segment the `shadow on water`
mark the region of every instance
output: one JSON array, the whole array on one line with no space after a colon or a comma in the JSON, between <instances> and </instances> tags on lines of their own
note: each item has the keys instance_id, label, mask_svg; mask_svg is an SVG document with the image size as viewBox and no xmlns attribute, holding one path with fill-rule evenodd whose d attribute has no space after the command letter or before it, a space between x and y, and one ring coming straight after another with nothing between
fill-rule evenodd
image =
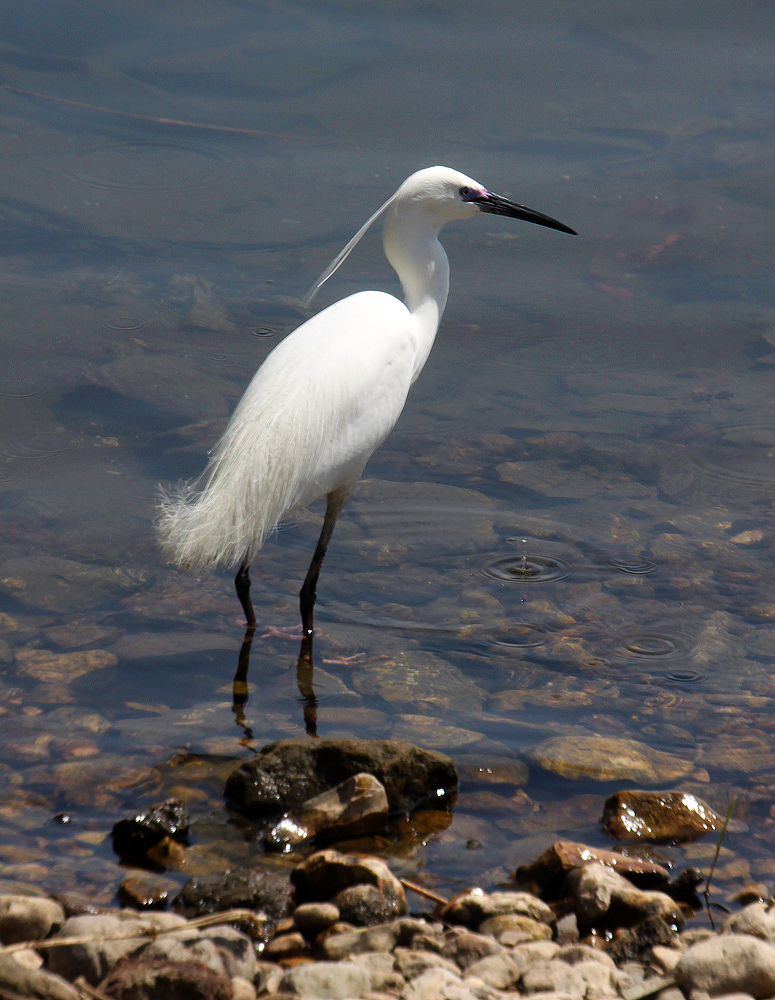
<instances>
[{"instance_id":1,"label":"shadow on water","mask_svg":"<svg viewBox=\"0 0 775 1000\"><path fill-rule=\"evenodd\" d=\"M313 635L304 635L301 640L300 648L296 666L296 676L300 699L303 704L303 717L306 734L317 737L317 708L318 704L314 690ZM247 627L238 658L238 663L232 686L232 709L237 725L244 731L246 740L250 741L254 739L253 729L247 724L245 711L249 698L249 685L247 680L250 663L250 655L256 627Z\"/></svg>"}]
</instances>

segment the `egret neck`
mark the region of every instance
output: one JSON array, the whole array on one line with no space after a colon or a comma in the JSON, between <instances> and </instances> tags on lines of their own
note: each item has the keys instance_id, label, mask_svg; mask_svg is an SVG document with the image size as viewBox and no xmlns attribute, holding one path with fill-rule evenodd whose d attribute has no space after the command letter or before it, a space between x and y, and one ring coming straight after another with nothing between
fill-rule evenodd
<instances>
[{"instance_id":1,"label":"egret neck","mask_svg":"<svg viewBox=\"0 0 775 1000\"><path fill-rule=\"evenodd\" d=\"M420 373L430 353L447 300L449 288L449 264L447 256L437 237L445 221L435 213L418 210L416 204L397 200L388 211L383 230L383 247L388 260L400 279L404 293L405 303L415 322L415 359L412 384Z\"/></svg>"}]
</instances>

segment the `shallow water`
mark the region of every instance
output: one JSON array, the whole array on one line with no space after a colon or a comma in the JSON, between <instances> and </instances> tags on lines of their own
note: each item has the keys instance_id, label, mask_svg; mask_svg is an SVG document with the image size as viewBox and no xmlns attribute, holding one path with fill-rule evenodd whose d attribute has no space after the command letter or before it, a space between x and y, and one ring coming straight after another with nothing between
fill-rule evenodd
<instances>
[{"instance_id":1,"label":"shallow water","mask_svg":"<svg viewBox=\"0 0 775 1000\"><path fill-rule=\"evenodd\" d=\"M773 560L775 305L772 281L773 13L758 4L695 3L661 13L633 3L595 4L579 24L576 4L534 4L524 18L491 3L471 12L451 4L188 5L186 10L93 2L85 8L41 3L4 15L0 136L4 165L0 274L0 533L0 711L0 852L4 878L111 899L121 876L107 836L114 820L170 793L186 797L197 818L187 872L255 861L256 847L222 802L223 780L235 761L272 739L306 732L314 699L318 734L407 738L452 754L464 779L453 813L418 817L371 847L446 894L472 882L493 886L559 836L608 846L599 826L605 796L644 778L611 777L573 749L582 737L637 741L678 761L652 784L693 789L723 814L734 794L738 828L713 877L720 901L751 879L772 890ZM438 340L402 416L340 521L320 584L313 678L295 669L299 641L259 631L252 645L247 704L233 705L231 689L243 639L229 572L199 578L167 568L154 545L152 522L157 484L197 475L253 371L273 345L304 318L297 300L339 248L410 171L443 161L579 230L578 239L489 217L445 230L453 286ZM296 625L296 594L320 527L317 507L271 538L254 570L253 596L262 625ZM321 293L316 308L361 287L397 288L376 236L369 236ZM670 865L708 867L715 837L652 852ZM557 771L542 750L550 737L563 739Z\"/></svg>"}]
</instances>

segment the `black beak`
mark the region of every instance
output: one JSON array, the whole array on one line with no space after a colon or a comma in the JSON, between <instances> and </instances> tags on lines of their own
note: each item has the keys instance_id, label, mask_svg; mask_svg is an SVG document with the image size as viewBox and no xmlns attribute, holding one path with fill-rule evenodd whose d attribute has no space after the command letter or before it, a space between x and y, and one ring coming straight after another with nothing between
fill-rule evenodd
<instances>
[{"instance_id":1,"label":"black beak","mask_svg":"<svg viewBox=\"0 0 775 1000\"><path fill-rule=\"evenodd\" d=\"M505 198L489 192L476 195L469 199L479 207L482 212L490 214L511 217L549 228L572 235L578 235L574 230L554 219L541 213L512 202Z\"/></svg>"}]
</instances>

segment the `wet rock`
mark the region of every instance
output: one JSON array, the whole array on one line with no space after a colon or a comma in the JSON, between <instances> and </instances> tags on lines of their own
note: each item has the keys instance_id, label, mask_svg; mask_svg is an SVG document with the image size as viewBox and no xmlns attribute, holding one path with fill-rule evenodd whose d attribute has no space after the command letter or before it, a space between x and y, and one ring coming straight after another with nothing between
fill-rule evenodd
<instances>
[{"instance_id":1,"label":"wet rock","mask_svg":"<svg viewBox=\"0 0 775 1000\"><path fill-rule=\"evenodd\" d=\"M738 992L750 994L753 998L765 998L775 995L775 946L750 935L738 934L725 934L712 937L691 946L681 957L674 970L676 984L688 995L694 991L703 991L711 996Z\"/></svg>"},{"instance_id":2,"label":"wet rock","mask_svg":"<svg viewBox=\"0 0 775 1000\"><path fill-rule=\"evenodd\" d=\"M463 924L473 929L478 929L481 923L489 918L507 914L516 914L551 927L554 923L554 914L548 905L530 893L514 891L501 891L485 893L480 890L469 890L454 897L443 907L439 914L440 918L455 924Z\"/></svg>"},{"instance_id":3,"label":"wet rock","mask_svg":"<svg viewBox=\"0 0 775 1000\"><path fill-rule=\"evenodd\" d=\"M341 919L355 926L370 926L384 923L407 912L405 897L399 896L392 891L386 891L369 884L360 884L344 888L333 897L332 902L340 911Z\"/></svg>"},{"instance_id":4,"label":"wet rock","mask_svg":"<svg viewBox=\"0 0 775 1000\"><path fill-rule=\"evenodd\" d=\"M705 877L698 869L691 867L683 871L663 889L673 899L693 905L697 904L697 887L704 881Z\"/></svg>"},{"instance_id":5,"label":"wet rock","mask_svg":"<svg viewBox=\"0 0 775 1000\"><path fill-rule=\"evenodd\" d=\"M74 987L64 979L42 969L30 969L18 962L10 955L0 955L0 996L22 1000L29 997L37 1000L80 1000L80 995Z\"/></svg>"},{"instance_id":6,"label":"wet rock","mask_svg":"<svg viewBox=\"0 0 775 1000\"><path fill-rule=\"evenodd\" d=\"M289 880L279 875L254 869L228 871L224 874L193 877L188 881L173 902L174 910L190 918L236 908L245 908L261 913L266 917L268 930L290 914L292 907L292 892Z\"/></svg>"},{"instance_id":7,"label":"wet rock","mask_svg":"<svg viewBox=\"0 0 775 1000\"><path fill-rule=\"evenodd\" d=\"M582 736L556 736L545 740L536 747L532 757L536 764L546 770L571 779L590 778L597 781L614 781L625 780L647 784L658 784L674 782L687 776L692 770L692 762L683 760L677 756L654 750L640 742L612 737Z\"/></svg>"},{"instance_id":8,"label":"wet rock","mask_svg":"<svg viewBox=\"0 0 775 1000\"><path fill-rule=\"evenodd\" d=\"M122 860L141 860L145 858L148 851L156 846L166 837L185 843L187 841L190 824L190 817L184 804L174 799L169 799L164 802L131 818L120 820L113 826L112 833L114 850Z\"/></svg>"},{"instance_id":9,"label":"wet rock","mask_svg":"<svg viewBox=\"0 0 775 1000\"><path fill-rule=\"evenodd\" d=\"M703 800L688 792L673 791L659 792L636 790L618 791L605 801L602 822L603 829L609 836L624 842L638 841L677 842L696 839L707 833L721 828L723 821Z\"/></svg>"},{"instance_id":10,"label":"wet rock","mask_svg":"<svg viewBox=\"0 0 775 1000\"><path fill-rule=\"evenodd\" d=\"M41 897L11 894L0 894L0 944L11 944L24 941L35 941L45 939L52 930L60 927L65 922L65 914L61 905L53 900Z\"/></svg>"},{"instance_id":11,"label":"wet rock","mask_svg":"<svg viewBox=\"0 0 775 1000\"><path fill-rule=\"evenodd\" d=\"M372 774L357 774L322 794L308 800L286 813L265 837L266 846L282 848L286 845L294 845L312 837L321 836L335 837L355 836L384 827L388 812L388 802L384 787Z\"/></svg>"},{"instance_id":12,"label":"wet rock","mask_svg":"<svg viewBox=\"0 0 775 1000\"><path fill-rule=\"evenodd\" d=\"M555 899L559 894L567 876L574 869L596 860L622 875L634 884L646 889L665 887L669 881L669 873L665 868L655 863L627 857L619 853L568 841L557 841L532 862L517 869L516 878L519 884L536 892L546 899Z\"/></svg>"},{"instance_id":13,"label":"wet rock","mask_svg":"<svg viewBox=\"0 0 775 1000\"><path fill-rule=\"evenodd\" d=\"M179 884L173 880L152 873L141 872L126 875L117 888L117 894L122 903L140 910L145 909L165 909L170 900L179 890Z\"/></svg>"},{"instance_id":14,"label":"wet rock","mask_svg":"<svg viewBox=\"0 0 775 1000\"><path fill-rule=\"evenodd\" d=\"M277 741L266 746L253 758L242 763L229 777L226 784L226 796L241 809L252 814L266 815L290 809L360 773L371 774L385 787L390 810L409 810L421 803L436 803L457 788L457 775L453 762L446 756L399 741L344 739L321 739L314 741L299 738Z\"/></svg>"},{"instance_id":15,"label":"wet rock","mask_svg":"<svg viewBox=\"0 0 775 1000\"><path fill-rule=\"evenodd\" d=\"M142 955L138 957L126 957L99 983L99 990L117 1000L233 1000L233 988L229 978L196 961L172 962L162 958L149 958Z\"/></svg>"},{"instance_id":16,"label":"wet rock","mask_svg":"<svg viewBox=\"0 0 775 1000\"><path fill-rule=\"evenodd\" d=\"M775 906L756 901L728 918L723 930L728 933L745 934L753 936L775 944Z\"/></svg>"},{"instance_id":17,"label":"wet rock","mask_svg":"<svg viewBox=\"0 0 775 1000\"><path fill-rule=\"evenodd\" d=\"M408 912L403 886L381 859L366 856L346 855L329 849L312 855L294 869L291 876L298 903L332 900L342 913L343 919L348 920L348 913L358 917L358 922L371 924ZM376 911L382 914L378 921L368 916ZM359 886L358 893L347 891ZM371 891L359 887L370 887Z\"/></svg>"},{"instance_id":18,"label":"wet rock","mask_svg":"<svg viewBox=\"0 0 775 1000\"><path fill-rule=\"evenodd\" d=\"M34 648L23 648L16 650L17 669L23 674L41 682L51 684L57 683L68 684L80 677L98 670L115 666L119 660L114 653L103 650L92 650L84 652L56 653Z\"/></svg>"},{"instance_id":19,"label":"wet rock","mask_svg":"<svg viewBox=\"0 0 775 1000\"><path fill-rule=\"evenodd\" d=\"M639 921L630 928L618 928L608 946L608 952L617 964L633 961L643 962L649 960L653 948L660 947L670 948L678 941L674 927L657 914Z\"/></svg>"},{"instance_id":20,"label":"wet rock","mask_svg":"<svg viewBox=\"0 0 775 1000\"><path fill-rule=\"evenodd\" d=\"M682 925L683 918L675 902L663 892L638 889L626 879L596 861L570 873L565 883L565 893L571 900L581 934L588 928L611 928L628 927L649 916L659 916L669 924Z\"/></svg>"},{"instance_id":21,"label":"wet rock","mask_svg":"<svg viewBox=\"0 0 775 1000\"><path fill-rule=\"evenodd\" d=\"M69 917L55 937L84 938L89 943L64 945L50 949L48 953L48 969L72 982L82 974L88 983L95 986L114 968L121 958L148 944L150 930L185 926L184 918L176 915L162 912L139 916L129 911L120 911L109 914ZM123 935L135 933L139 936L128 938Z\"/></svg>"},{"instance_id":22,"label":"wet rock","mask_svg":"<svg viewBox=\"0 0 775 1000\"><path fill-rule=\"evenodd\" d=\"M285 991L305 998L326 998L326 1000L342 1000L361 996L371 989L371 975L368 970L354 964L327 962L314 962L297 966L287 971L280 982L280 992Z\"/></svg>"}]
</instances>

